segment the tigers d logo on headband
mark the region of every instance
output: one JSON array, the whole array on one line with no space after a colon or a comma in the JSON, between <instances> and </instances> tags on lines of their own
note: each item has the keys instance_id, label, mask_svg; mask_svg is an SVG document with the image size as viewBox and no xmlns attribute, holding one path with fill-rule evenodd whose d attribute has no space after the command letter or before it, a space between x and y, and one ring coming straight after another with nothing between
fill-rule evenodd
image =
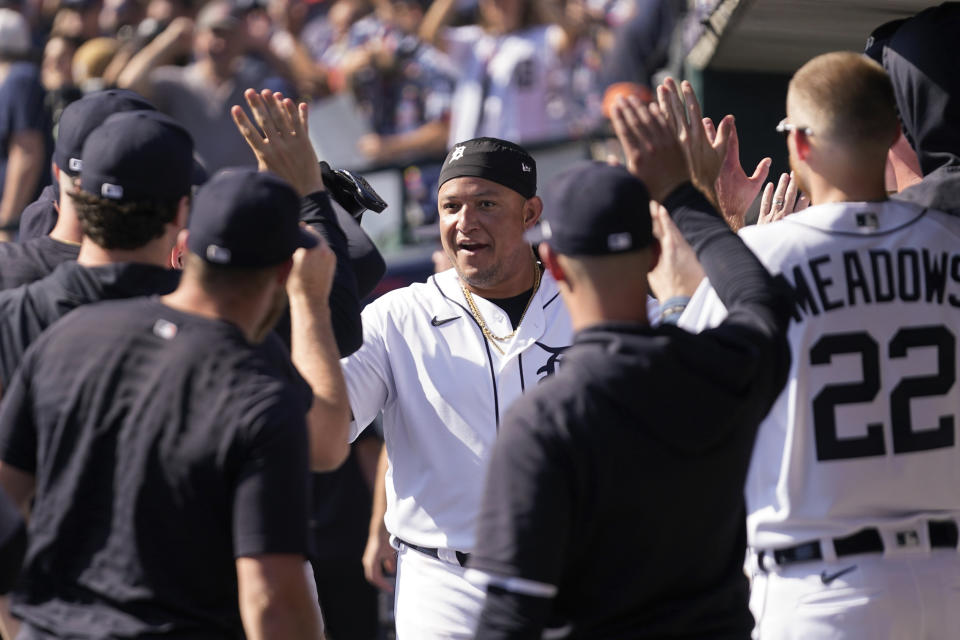
<instances>
[{"instance_id":1,"label":"tigers d logo on headband","mask_svg":"<svg viewBox=\"0 0 960 640\"><path fill-rule=\"evenodd\" d=\"M463 157L465 150L465 146L457 146L451 154L449 162L452 162L459 159Z\"/></svg>"}]
</instances>

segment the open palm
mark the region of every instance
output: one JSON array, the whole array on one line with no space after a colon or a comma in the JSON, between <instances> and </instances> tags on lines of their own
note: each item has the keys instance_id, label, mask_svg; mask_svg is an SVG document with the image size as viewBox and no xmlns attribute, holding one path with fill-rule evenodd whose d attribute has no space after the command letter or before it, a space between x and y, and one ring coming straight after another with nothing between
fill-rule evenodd
<instances>
[{"instance_id":1,"label":"open palm","mask_svg":"<svg viewBox=\"0 0 960 640\"><path fill-rule=\"evenodd\" d=\"M760 191L771 167L771 158L763 158L758 164L752 176L747 176L740 162L738 134L732 116L726 116L730 121L730 131L723 161L715 185L715 190L719 207L724 217L735 231L742 228L747 211ZM713 144L716 134L716 130L711 118L703 118L703 124L709 140Z\"/></svg>"}]
</instances>

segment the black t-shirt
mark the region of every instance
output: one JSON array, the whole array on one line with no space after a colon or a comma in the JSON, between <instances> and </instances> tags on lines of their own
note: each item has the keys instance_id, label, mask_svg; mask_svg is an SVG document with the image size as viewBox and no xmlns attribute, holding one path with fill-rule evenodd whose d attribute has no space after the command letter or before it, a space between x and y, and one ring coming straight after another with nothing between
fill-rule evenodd
<instances>
[{"instance_id":1,"label":"black t-shirt","mask_svg":"<svg viewBox=\"0 0 960 640\"><path fill-rule=\"evenodd\" d=\"M0 594L5 594L12 589L20 573L21 565L26 549L26 527L20 512L4 491L0 490Z\"/></svg>"},{"instance_id":2,"label":"black t-shirt","mask_svg":"<svg viewBox=\"0 0 960 640\"><path fill-rule=\"evenodd\" d=\"M76 260L80 249L79 245L59 242L46 235L20 243L0 243L0 290L11 289L47 277L60 263Z\"/></svg>"},{"instance_id":3,"label":"black t-shirt","mask_svg":"<svg viewBox=\"0 0 960 640\"><path fill-rule=\"evenodd\" d=\"M29 345L48 327L75 308L98 301L148 295L161 295L174 291L179 281L179 272L141 263L117 263L88 268L72 261L60 265L48 277L18 288L0 292L0 388L6 387Z\"/></svg>"},{"instance_id":4,"label":"black t-shirt","mask_svg":"<svg viewBox=\"0 0 960 640\"><path fill-rule=\"evenodd\" d=\"M479 640L535 638L544 626L569 629L564 638L748 638L754 622L748 609L748 587L742 568L746 540L743 490L756 431L786 380L790 357L785 337L790 310L789 299L762 266L705 201L687 188L674 201L675 206L691 205L692 212L670 209L731 313L721 326L694 336L674 326L598 325L577 333L559 372L517 401L504 418L492 456L479 522L478 545L469 563L492 578L477 635Z\"/></svg>"},{"instance_id":5,"label":"black t-shirt","mask_svg":"<svg viewBox=\"0 0 960 640\"><path fill-rule=\"evenodd\" d=\"M36 200L27 206L21 214L19 226L19 243L35 238L45 236L52 231L58 219L56 204L59 200L59 186L56 181L45 187Z\"/></svg>"},{"instance_id":6,"label":"black t-shirt","mask_svg":"<svg viewBox=\"0 0 960 640\"><path fill-rule=\"evenodd\" d=\"M5 463L36 475L37 491L29 527L30 542L23 573L14 595L13 611L33 626L70 638L139 637L154 633L178 638L237 638L241 633L234 558L270 553L307 554L308 446L305 416L314 397L274 335L261 346L250 345L236 325L172 310L153 297L85 306L45 333L29 350L6 395L0 414L0 457Z\"/></svg>"}]
</instances>

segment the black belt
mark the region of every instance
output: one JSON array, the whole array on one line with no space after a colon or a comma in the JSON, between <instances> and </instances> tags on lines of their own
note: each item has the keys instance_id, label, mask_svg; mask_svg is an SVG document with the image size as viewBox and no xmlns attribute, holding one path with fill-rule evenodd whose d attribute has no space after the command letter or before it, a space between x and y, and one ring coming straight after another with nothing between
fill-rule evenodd
<instances>
[{"instance_id":1,"label":"black belt","mask_svg":"<svg viewBox=\"0 0 960 640\"><path fill-rule=\"evenodd\" d=\"M440 555L439 550L435 548L429 548L409 543L401 539L397 538L397 541L405 546L424 554L430 556L443 562L445 561ZM455 555L460 566L465 568L470 556L470 554L458 551L454 551Z\"/></svg>"},{"instance_id":2,"label":"black belt","mask_svg":"<svg viewBox=\"0 0 960 640\"><path fill-rule=\"evenodd\" d=\"M832 540L837 557L868 553L878 553L884 550L882 538L877 528L867 528L846 537L836 538ZM800 562L823 560L819 541L814 541L782 549L758 552L759 567L764 568L763 560L766 555L772 555L777 565L782 566ZM930 545L933 548L956 548L958 544L958 527L954 521L927 521ZM898 546L908 547L917 545L914 531L896 532Z\"/></svg>"}]
</instances>

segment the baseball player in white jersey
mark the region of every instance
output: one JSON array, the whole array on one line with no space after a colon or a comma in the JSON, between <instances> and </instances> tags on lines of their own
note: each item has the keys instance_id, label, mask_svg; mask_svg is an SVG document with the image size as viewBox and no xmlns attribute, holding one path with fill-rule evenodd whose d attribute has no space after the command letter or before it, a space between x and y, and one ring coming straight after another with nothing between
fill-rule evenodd
<instances>
[{"instance_id":1,"label":"baseball player in white jersey","mask_svg":"<svg viewBox=\"0 0 960 640\"><path fill-rule=\"evenodd\" d=\"M960 326L960 231L954 217L908 203L885 199L883 158L899 131L889 80L878 65L854 53L834 53L814 58L797 72L789 86L786 117L777 129L786 132L792 167L801 187L816 205L769 225L744 229L740 234L767 267L792 287L795 297L794 319L788 333L793 359L790 380L758 433L746 489L749 567L753 577L751 605L759 638L950 638L960 633L960 562L956 521L960 515L960 464L955 433L960 391L956 383L957 331ZM693 329L714 325L726 313L708 284L701 284L679 323Z\"/></svg>"},{"instance_id":2,"label":"baseball player in white jersey","mask_svg":"<svg viewBox=\"0 0 960 640\"><path fill-rule=\"evenodd\" d=\"M465 560L475 544L475 530L488 460L503 412L519 395L555 371L572 339L572 327L554 281L541 268L523 234L539 220L542 204L536 194L536 163L522 148L501 140L482 138L458 144L450 152L441 170L439 194L440 229L444 250L456 268L439 273L424 283L391 292L369 305L363 313L364 344L358 352L342 361L353 415L352 436L356 436L381 410L388 458L386 525L399 552L396 595L396 627L399 640L427 640L431 638L472 638L485 592L463 579Z\"/></svg>"}]
</instances>

